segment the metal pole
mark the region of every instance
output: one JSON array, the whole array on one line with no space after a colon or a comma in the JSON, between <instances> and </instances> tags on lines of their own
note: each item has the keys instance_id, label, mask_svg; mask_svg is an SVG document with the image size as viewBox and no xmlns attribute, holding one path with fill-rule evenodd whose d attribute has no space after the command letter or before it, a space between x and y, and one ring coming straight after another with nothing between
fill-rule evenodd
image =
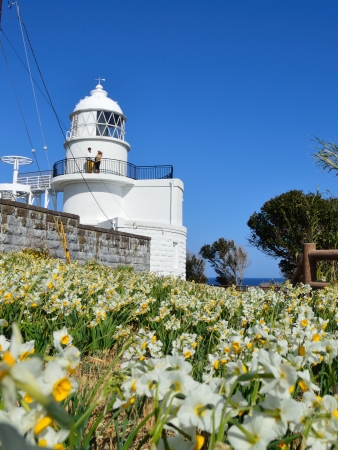
<instances>
[{"instance_id":1,"label":"metal pole","mask_svg":"<svg viewBox=\"0 0 338 450\"><path fill-rule=\"evenodd\" d=\"M13 177L13 183L15 184L17 183L19 167L19 158L14 158L14 162Z\"/></svg>"},{"instance_id":2,"label":"metal pole","mask_svg":"<svg viewBox=\"0 0 338 450\"><path fill-rule=\"evenodd\" d=\"M169 183L170 187L170 225L172 225L172 217L173 201L173 188L174 182L171 182Z\"/></svg>"}]
</instances>

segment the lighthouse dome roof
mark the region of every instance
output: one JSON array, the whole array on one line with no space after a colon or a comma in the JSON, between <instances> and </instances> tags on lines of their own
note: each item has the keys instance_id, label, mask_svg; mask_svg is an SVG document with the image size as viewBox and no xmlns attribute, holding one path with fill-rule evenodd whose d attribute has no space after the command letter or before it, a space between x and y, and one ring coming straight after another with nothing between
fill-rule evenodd
<instances>
[{"instance_id":1,"label":"lighthouse dome roof","mask_svg":"<svg viewBox=\"0 0 338 450\"><path fill-rule=\"evenodd\" d=\"M74 112L82 110L100 110L116 112L116 113L123 114L121 109L117 102L111 99L107 96L108 94L99 83L95 88L95 89L90 92L91 96L87 96L83 99L79 101L74 110Z\"/></svg>"}]
</instances>

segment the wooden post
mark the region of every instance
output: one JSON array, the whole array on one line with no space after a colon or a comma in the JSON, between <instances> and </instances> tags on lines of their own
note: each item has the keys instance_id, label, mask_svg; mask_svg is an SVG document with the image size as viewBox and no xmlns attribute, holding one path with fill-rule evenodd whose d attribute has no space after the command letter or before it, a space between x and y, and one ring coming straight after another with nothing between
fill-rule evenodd
<instances>
[{"instance_id":1,"label":"wooden post","mask_svg":"<svg viewBox=\"0 0 338 450\"><path fill-rule=\"evenodd\" d=\"M311 259L309 256L309 252L316 250L316 244L314 243L303 243L303 272L304 284L310 284L312 280L313 281L316 281L316 264L315 260Z\"/></svg>"}]
</instances>

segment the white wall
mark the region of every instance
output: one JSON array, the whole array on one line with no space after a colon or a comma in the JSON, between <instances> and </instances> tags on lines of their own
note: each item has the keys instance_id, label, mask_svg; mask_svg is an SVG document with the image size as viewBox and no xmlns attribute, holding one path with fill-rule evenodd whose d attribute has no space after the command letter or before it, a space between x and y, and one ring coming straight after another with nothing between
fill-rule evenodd
<instances>
[{"instance_id":1,"label":"white wall","mask_svg":"<svg viewBox=\"0 0 338 450\"><path fill-rule=\"evenodd\" d=\"M72 158L87 157L87 148L91 146L93 157L95 157L99 149L103 152L103 158L115 159L127 162L128 158L128 153L130 149L130 146L127 142L116 139L109 137L95 136L91 138L75 139L65 142L64 147L66 150L66 158Z\"/></svg>"},{"instance_id":2,"label":"white wall","mask_svg":"<svg viewBox=\"0 0 338 450\"><path fill-rule=\"evenodd\" d=\"M123 215L123 207L122 194L123 186L106 181L102 182L102 180L92 181L89 180L90 174L86 174L87 183L92 193L88 192L88 188L84 182L72 183L64 185L64 195L63 212L80 215L80 223L95 226L99 223L106 220L105 213L110 218Z\"/></svg>"},{"instance_id":3,"label":"white wall","mask_svg":"<svg viewBox=\"0 0 338 450\"><path fill-rule=\"evenodd\" d=\"M146 221L163 224L182 225L182 206L184 185L182 181L178 179L162 179L160 180L137 180L132 188L126 186L123 191L123 203L124 213L123 217L127 220L133 220ZM172 191L172 209L170 208L171 198ZM170 183L174 183L171 189Z\"/></svg>"},{"instance_id":4,"label":"white wall","mask_svg":"<svg viewBox=\"0 0 338 450\"><path fill-rule=\"evenodd\" d=\"M171 275L178 276L185 280L186 274L186 233L187 231L185 227L171 226L173 227L163 226L164 227L156 226L150 223L125 221L124 226L118 227L118 231L130 232L129 233L151 237L150 266L151 271L163 276Z\"/></svg>"},{"instance_id":5,"label":"white wall","mask_svg":"<svg viewBox=\"0 0 338 450\"><path fill-rule=\"evenodd\" d=\"M111 228L112 224L107 218L112 220L117 218L117 230L151 237L150 270L161 275L173 275L185 278L186 248L186 228L182 226L183 182L178 179L152 180L133 180L125 177L100 174L76 174L60 176L54 179L55 187L60 190L64 190L64 202L63 211L79 215L82 224ZM89 193L84 178L93 194ZM98 200L98 205L92 195ZM101 211L100 206L105 214Z\"/></svg>"}]
</instances>

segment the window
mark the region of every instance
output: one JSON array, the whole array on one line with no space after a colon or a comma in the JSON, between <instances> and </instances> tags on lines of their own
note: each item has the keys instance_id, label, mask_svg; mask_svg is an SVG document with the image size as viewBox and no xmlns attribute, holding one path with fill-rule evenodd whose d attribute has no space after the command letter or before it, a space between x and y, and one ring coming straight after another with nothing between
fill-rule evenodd
<instances>
[{"instance_id":1,"label":"window","mask_svg":"<svg viewBox=\"0 0 338 450\"><path fill-rule=\"evenodd\" d=\"M105 111L97 111L97 117L96 136L107 136L119 139L124 139L124 121L123 117L118 114Z\"/></svg>"},{"instance_id":2,"label":"window","mask_svg":"<svg viewBox=\"0 0 338 450\"><path fill-rule=\"evenodd\" d=\"M123 140L125 135L125 121L124 117L117 113L106 111L85 111L81 112L78 112L73 115L71 123L71 130L67 134L67 140L77 137L92 136L94 135L99 136L105 136Z\"/></svg>"}]
</instances>

